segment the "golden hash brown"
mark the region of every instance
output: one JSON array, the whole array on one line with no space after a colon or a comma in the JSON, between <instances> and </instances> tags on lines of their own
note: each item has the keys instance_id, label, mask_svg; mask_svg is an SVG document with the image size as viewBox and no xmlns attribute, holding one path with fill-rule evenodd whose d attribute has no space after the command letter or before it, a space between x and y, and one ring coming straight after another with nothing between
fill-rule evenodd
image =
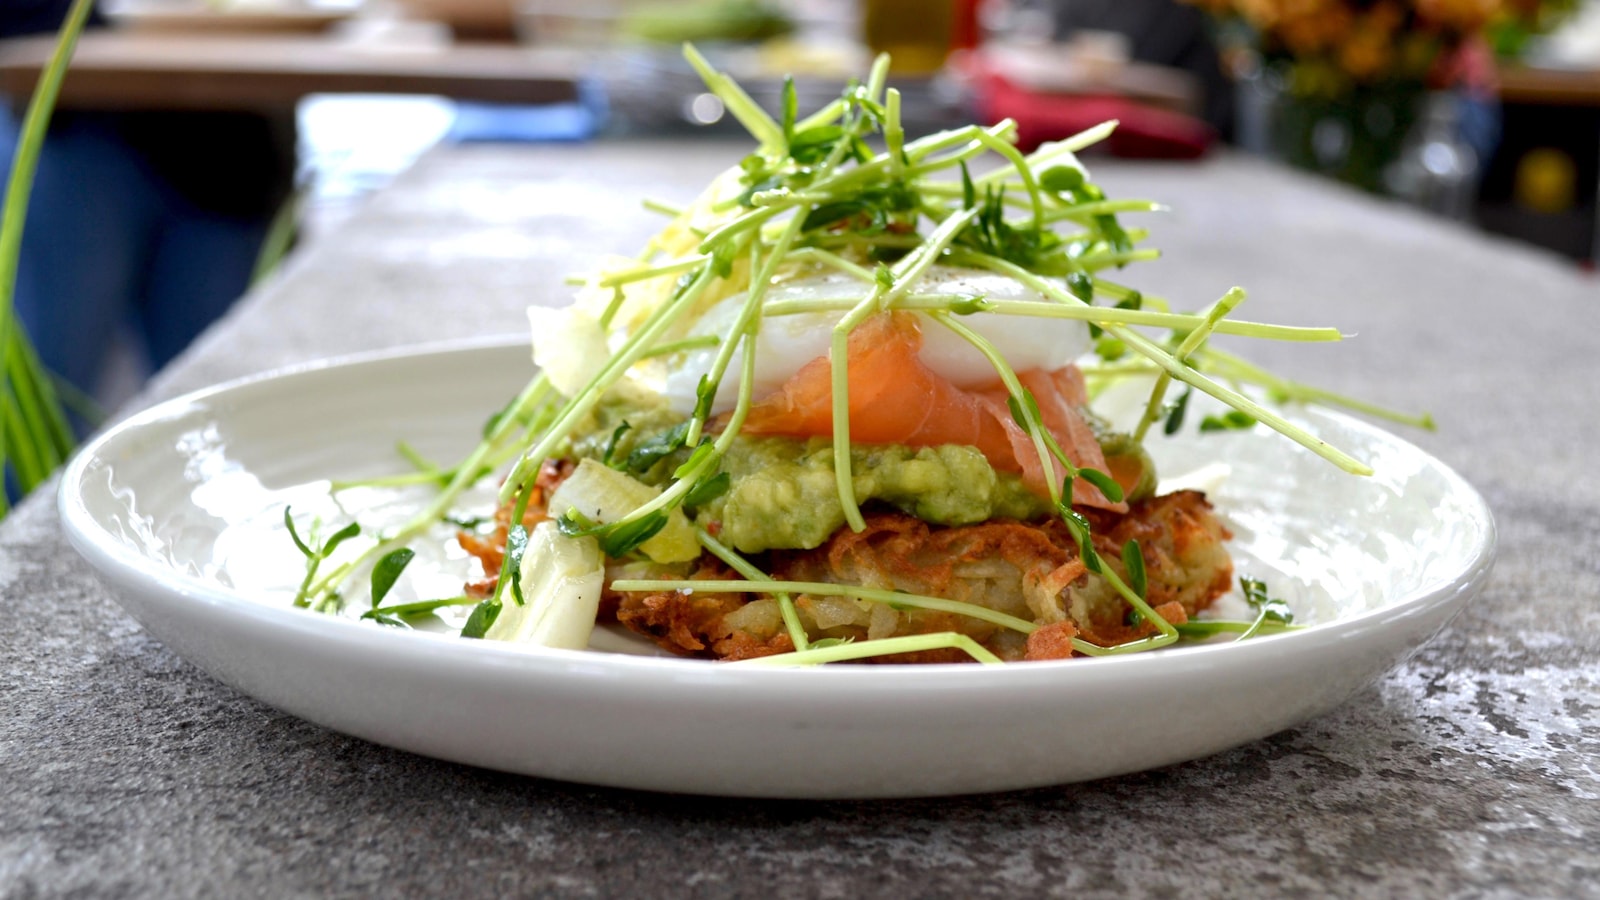
<instances>
[{"instance_id":1,"label":"golden hash brown","mask_svg":"<svg viewBox=\"0 0 1600 900\"><path fill-rule=\"evenodd\" d=\"M750 560L776 580L846 584L951 599L1006 613L1039 626L1030 636L957 613L910 609L840 596L799 595L792 599L810 639L866 640L947 631L966 634L1006 660L1065 658L1075 636L1108 647L1154 633L1152 622L1130 622L1128 604L1106 580L1088 570L1070 533L1059 519L1036 524L1004 520L954 527L933 526L900 511L878 510L866 516L867 528L858 534L845 526L814 550L774 550ZM1185 490L1135 503L1126 513L1079 508L1091 523L1096 553L1126 581L1122 546L1137 539L1145 562L1148 603L1168 622L1181 623L1208 606L1232 585L1232 563L1223 542L1231 537L1202 493ZM794 650L776 599L766 594L727 592L614 592L608 580L600 607L601 621L615 621L679 655L735 661ZM465 586L470 595L489 596L502 566L510 508L498 511L495 530L487 535L461 532L459 544L481 562L488 578ZM569 460L545 464L523 521L528 528L550 517L544 502L574 468ZM667 577L707 581L737 578L725 564L708 553L686 567L676 567ZM873 662L969 662L964 651L948 649L873 658Z\"/></svg>"},{"instance_id":2,"label":"golden hash brown","mask_svg":"<svg viewBox=\"0 0 1600 900\"><path fill-rule=\"evenodd\" d=\"M798 595L794 603L809 637L859 640L948 631L967 634L1006 660L1061 658L1074 635L1107 646L1154 633L1152 623L1129 624L1128 605L1107 581L1087 570L1069 533L1059 521L1037 524L1004 521L953 527L932 526L901 512L877 512L867 517L867 528L859 534L844 528L814 551L772 551L758 564L776 580L850 584L960 600L1016 616L1042 626L1032 637L958 614L907 609L839 596ZM1136 504L1125 514L1097 513L1096 551L1121 577L1126 575L1120 550L1129 538L1138 538L1145 559L1149 602L1164 619L1180 624L1223 594L1232 582L1232 564L1222 543L1230 536L1200 492L1179 492ZM792 650L775 598L754 593L609 593L617 621L674 652L708 658L735 659ZM970 658L958 649L878 658L882 662L962 661ZM716 562L700 564L690 579L725 579L733 576Z\"/></svg>"}]
</instances>

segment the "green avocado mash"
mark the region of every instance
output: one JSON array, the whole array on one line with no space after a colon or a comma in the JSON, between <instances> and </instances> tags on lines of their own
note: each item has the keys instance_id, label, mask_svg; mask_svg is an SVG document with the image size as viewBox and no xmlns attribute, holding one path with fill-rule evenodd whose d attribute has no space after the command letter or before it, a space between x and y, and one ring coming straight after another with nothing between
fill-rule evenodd
<instances>
[{"instance_id":1,"label":"green avocado mash","mask_svg":"<svg viewBox=\"0 0 1600 900\"><path fill-rule=\"evenodd\" d=\"M835 484L832 443L829 439L740 436L733 441L723 459L723 469L732 479L728 491L691 513L698 522L720 521L720 539L741 552L753 553L771 549L806 549L818 546L846 522ZM1027 490L1018 474L996 471L976 448L957 445L916 448L897 445L857 445L851 450L855 492L859 502L880 501L935 525L966 525L997 518L1032 520L1050 515L1050 501ZM623 464L631 457L643 464L639 451L680 421L667 407L641 403L635 402L602 402L589 426L573 444L573 454ZM1109 456L1137 457L1144 471L1132 500L1149 494L1154 483L1153 470L1138 443L1113 433L1100 438ZM688 453L680 449L634 473L645 483L663 484ZM617 433L624 421L629 427Z\"/></svg>"},{"instance_id":2,"label":"green avocado mash","mask_svg":"<svg viewBox=\"0 0 1600 900\"><path fill-rule=\"evenodd\" d=\"M818 546L846 522L835 482L832 444L826 437L803 440L782 437L736 438L723 460L732 481L729 491L697 512L697 518L721 521L722 539L744 553L776 548L809 548ZM971 524L994 518L1030 519L1049 514L1049 502L1028 491L1016 475L996 472L975 448L952 445L919 449L895 445L858 445L851 450L855 492L859 502L882 501L930 523L949 525Z\"/></svg>"}]
</instances>

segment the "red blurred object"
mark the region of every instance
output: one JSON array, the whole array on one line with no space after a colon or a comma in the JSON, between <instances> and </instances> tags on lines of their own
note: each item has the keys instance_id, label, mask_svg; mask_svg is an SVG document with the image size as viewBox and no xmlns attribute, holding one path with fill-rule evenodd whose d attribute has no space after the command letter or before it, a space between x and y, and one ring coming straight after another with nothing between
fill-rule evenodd
<instances>
[{"instance_id":1,"label":"red blurred object","mask_svg":"<svg viewBox=\"0 0 1600 900\"><path fill-rule=\"evenodd\" d=\"M954 0L954 15L951 42L952 49L971 50L979 45L981 38L981 30L979 22L979 10L982 0Z\"/></svg>"},{"instance_id":2,"label":"red blurred object","mask_svg":"<svg viewBox=\"0 0 1600 900\"><path fill-rule=\"evenodd\" d=\"M1119 120L1119 126L1102 145L1114 156L1131 158L1194 159L1203 156L1217 137L1215 130L1205 122L1185 114L1155 107L1122 95L1099 93L1069 94L1045 93L1021 88L994 72L977 72L973 81L977 109L984 121L991 123L1010 117L1018 123L1018 146L1026 153L1044 142L1062 139L1108 120Z\"/></svg>"}]
</instances>

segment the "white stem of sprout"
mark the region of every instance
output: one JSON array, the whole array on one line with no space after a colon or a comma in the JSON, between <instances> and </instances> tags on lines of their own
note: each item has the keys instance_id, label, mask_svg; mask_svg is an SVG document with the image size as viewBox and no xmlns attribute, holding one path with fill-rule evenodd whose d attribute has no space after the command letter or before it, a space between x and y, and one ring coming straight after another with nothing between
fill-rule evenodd
<instances>
[{"instance_id":1,"label":"white stem of sprout","mask_svg":"<svg viewBox=\"0 0 1600 900\"><path fill-rule=\"evenodd\" d=\"M982 665L1004 665L1003 661L967 635L951 632L939 632L930 634L886 638L862 642L848 642L794 652L752 658L726 663L731 666L752 667L797 667L850 661L894 654L913 653L942 649L960 649Z\"/></svg>"},{"instance_id":2,"label":"white stem of sprout","mask_svg":"<svg viewBox=\"0 0 1600 900\"><path fill-rule=\"evenodd\" d=\"M952 215L933 232L923 246L900 261L893 270L893 285L887 287L876 279L873 291L846 314L833 329L830 342L832 422L835 481L847 523L856 533L865 529L865 523L855 497L850 450L849 425L848 344L850 333L871 315L885 308L884 301L906 291L979 211L975 209Z\"/></svg>"},{"instance_id":3,"label":"white stem of sprout","mask_svg":"<svg viewBox=\"0 0 1600 900\"><path fill-rule=\"evenodd\" d=\"M1024 634L1030 634L1038 627L1035 623L979 605L940 598L860 586L829 583L767 580L674 580L618 579L612 583L613 590L621 592L652 592L679 591L706 593L782 592L823 596L843 596L901 607L959 614Z\"/></svg>"},{"instance_id":4,"label":"white stem of sprout","mask_svg":"<svg viewBox=\"0 0 1600 900\"><path fill-rule=\"evenodd\" d=\"M1369 466L1266 409L1251 398L1223 386L1175 360L1155 342L1124 326L1108 323L1106 330L1175 378L1188 384L1265 424L1351 474L1370 475L1373 471ZM1012 277L1046 296L1069 305L1086 305L1078 298L1024 269L999 259L988 258L987 267Z\"/></svg>"},{"instance_id":5,"label":"white stem of sprout","mask_svg":"<svg viewBox=\"0 0 1600 900\"><path fill-rule=\"evenodd\" d=\"M1109 137L1119 125L1118 120L1108 120L1053 144L1048 144L1026 157L1027 167L1034 168L1062 156L1070 156ZM1008 164L980 176L975 180L981 184L1010 178L1013 173L1014 165ZM1076 165L1075 158L1071 163Z\"/></svg>"},{"instance_id":6,"label":"white stem of sprout","mask_svg":"<svg viewBox=\"0 0 1600 900\"><path fill-rule=\"evenodd\" d=\"M782 128L729 76L716 70L692 45L684 44L684 55L714 95L721 100L726 108L766 150L774 150L784 146L785 140Z\"/></svg>"},{"instance_id":7,"label":"white stem of sprout","mask_svg":"<svg viewBox=\"0 0 1600 900\"><path fill-rule=\"evenodd\" d=\"M1205 317L1197 314L1172 313L1090 306L1068 307L1055 302L994 300L982 298L983 312L1036 318L1084 321L1099 324L1113 323L1185 330L1196 328L1205 323ZM1346 337L1337 328L1289 326L1243 320L1225 319L1216 323L1215 333L1296 342L1338 342ZM782 316L849 309L861 302L858 296L787 300L769 300L763 307L762 316ZM952 305L972 301L974 296L954 293L908 293L896 299L891 308L922 311L951 310ZM861 270L868 280L871 274Z\"/></svg>"},{"instance_id":8,"label":"white stem of sprout","mask_svg":"<svg viewBox=\"0 0 1600 900\"><path fill-rule=\"evenodd\" d=\"M1221 320L1246 298L1244 290L1234 286L1209 311L1201 324L1190 332L1172 354L1173 359L1180 363L1186 363L1188 357L1201 347ZM1160 413L1165 394L1172 377L1164 372L1157 377L1143 415L1134 434L1134 441L1142 441L1151 425L1160 420Z\"/></svg>"},{"instance_id":9,"label":"white stem of sprout","mask_svg":"<svg viewBox=\"0 0 1600 900\"><path fill-rule=\"evenodd\" d=\"M698 542L715 556L751 582L770 583L774 580L730 548L715 539L703 528L696 528L696 534ZM770 591L779 605L781 616L796 651L805 651L809 645L809 638L800 620L791 595L783 591Z\"/></svg>"},{"instance_id":10,"label":"white stem of sprout","mask_svg":"<svg viewBox=\"0 0 1600 900\"><path fill-rule=\"evenodd\" d=\"M754 333L760 318L760 311L774 273L799 233L804 218L799 213L790 219L786 229L772 248L760 269L752 268L753 277L737 321L731 333L735 335ZM718 350L709 373L710 391L714 395L731 361L737 341L726 341ZM697 414L691 421L686 438L686 446L693 448L698 444L704 420Z\"/></svg>"},{"instance_id":11,"label":"white stem of sprout","mask_svg":"<svg viewBox=\"0 0 1600 900\"><path fill-rule=\"evenodd\" d=\"M643 357L663 331L698 300L714 276L711 265L707 262L696 280L677 297L657 309L636 332L629 337L625 345L609 359L587 388L571 400L540 441L530 448L517 463L501 488L500 501L506 503L530 480L530 470L535 470L552 451L566 438L577 423L592 410L606 390L622 378L627 369Z\"/></svg>"}]
</instances>

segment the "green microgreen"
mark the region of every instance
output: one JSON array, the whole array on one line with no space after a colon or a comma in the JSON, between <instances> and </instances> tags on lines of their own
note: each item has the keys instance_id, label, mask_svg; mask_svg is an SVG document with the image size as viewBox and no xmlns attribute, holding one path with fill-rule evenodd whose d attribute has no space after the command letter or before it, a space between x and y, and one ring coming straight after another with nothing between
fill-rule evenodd
<instances>
[{"instance_id":1,"label":"green microgreen","mask_svg":"<svg viewBox=\"0 0 1600 900\"><path fill-rule=\"evenodd\" d=\"M1164 418L1163 429L1164 433L1169 436L1178 433L1182 426L1186 413L1188 404L1193 393L1193 387L1186 387L1173 404L1168 407Z\"/></svg>"},{"instance_id":2,"label":"green microgreen","mask_svg":"<svg viewBox=\"0 0 1600 900\"><path fill-rule=\"evenodd\" d=\"M1252 638L1301 630L1308 626L1297 624L1277 624L1261 620L1244 621L1215 619L1200 619L1188 621L1175 627L1184 639L1205 639L1224 634L1244 635L1248 633Z\"/></svg>"},{"instance_id":3,"label":"green microgreen","mask_svg":"<svg viewBox=\"0 0 1600 900\"><path fill-rule=\"evenodd\" d=\"M1025 634L1031 633L1037 626L1032 622L976 604L882 589L818 582L803 582L768 580L714 580L618 579L611 584L613 589L620 592L643 592L685 591L712 593L782 592L826 596L843 596L887 604L899 609L916 609L955 613Z\"/></svg>"},{"instance_id":4,"label":"green microgreen","mask_svg":"<svg viewBox=\"0 0 1600 900\"><path fill-rule=\"evenodd\" d=\"M1129 539L1122 548L1122 560L1128 575L1128 585L1133 592L1141 597L1147 597L1147 574L1142 549L1137 540Z\"/></svg>"},{"instance_id":5,"label":"green microgreen","mask_svg":"<svg viewBox=\"0 0 1600 900\"><path fill-rule=\"evenodd\" d=\"M570 509L556 520L558 530L567 537L592 536L598 540L602 550L608 557L621 558L632 552L667 526L669 519L666 512L656 511L640 516L633 516L611 523L598 523L577 509ZM518 598L520 606L520 592Z\"/></svg>"},{"instance_id":6,"label":"green microgreen","mask_svg":"<svg viewBox=\"0 0 1600 900\"><path fill-rule=\"evenodd\" d=\"M1256 424L1256 419L1248 414L1235 410L1231 410L1221 415L1208 415L1203 418L1199 426L1200 432L1213 432L1235 430L1248 430Z\"/></svg>"},{"instance_id":7,"label":"green microgreen","mask_svg":"<svg viewBox=\"0 0 1600 900\"><path fill-rule=\"evenodd\" d=\"M1124 498L1124 491L1120 484L1108 474L1099 470L1091 468L1078 468L1077 475L1095 486L1111 503L1120 503Z\"/></svg>"},{"instance_id":8,"label":"green microgreen","mask_svg":"<svg viewBox=\"0 0 1600 900\"><path fill-rule=\"evenodd\" d=\"M1065 502L1058 506L1058 512L1078 547L1080 558L1091 573L1102 574L1105 570L1103 564L1093 545L1091 527L1086 517L1072 508Z\"/></svg>"},{"instance_id":9,"label":"green microgreen","mask_svg":"<svg viewBox=\"0 0 1600 900\"><path fill-rule=\"evenodd\" d=\"M589 536L597 533L605 526L595 521L581 511L575 508L570 508L567 512L557 517L556 521L558 529L563 536L572 537Z\"/></svg>"},{"instance_id":10,"label":"green microgreen","mask_svg":"<svg viewBox=\"0 0 1600 900\"><path fill-rule=\"evenodd\" d=\"M955 315L968 316L994 309L994 304L983 295L961 296L949 302L945 308Z\"/></svg>"},{"instance_id":11,"label":"green microgreen","mask_svg":"<svg viewBox=\"0 0 1600 900\"><path fill-rule=\"evenodd\" d=\"M363 613L362 618L375 618L379 616L389 616L400 620L432 614L441 609L479 603L478 598L463 595L459 596L378 607Z\"/></svg>"},{"instance_id":12,"label":"green microgreen","mask_svg":"<svg viewBox=\"0 0 1600 900\"><path fill-rule=\"evenodd\" d=\"M716 347L714 362L698 381L689 419L621 449L628 422L612 431L601 461L645 479L671 479L653 499L603 525L572 510L556 519L562 533L594 535L610 558L626 556L663 528L676 509L694 516L733 487L721 461L752 407L757 332L763 316L829 310L841 313L830 340L834 477L847 524L862 529L850 460L848 342L853 328L887 309L916 309L955 331L989 359L1006 390L1010 415L1033 443L1050 497L1085 563L1127 600L1133 621L1149 621L1158 633L1110 648L1074 640L1075 649L1092 656L1167 646L1181 633L1149 608L1144 554L1136 541L1123 544L1119 568L1097 554L1089 519L1072 508L1073 480L1080 477L1116 503L1124 491L1106 472L1076 467L1043 421L1038 404L993 344L960 321L984 314L1083 320L1101 360L1096 379L1153 374L1158 378L1138 434L1162 419L1175 431L1195 390L1220 400L1233 411L1204 420L1237 429L1259 420L1352 472L1365 467L1227 385L1260 385L1287 399L1344 400L1275 378L1206 345L1213 332L1279 340L1338 340L1338 331L1242 322L1226 317L1244 295L1233 290L1203 315L1172 313L1170 304L1104 277L1113 270L1156 254L1136 247L1146 232L1122 227L1117 215L1160 208L1147 200L1109 200L1072 155L1111 132L1107 123L1025 156L1015 149L1016 123L965 127L906 142L899 93L886 89L887 58L816 113L802 116L793 80L784 82L776 119L690 47L685 54L711 90L759 143L715 192L690 205L650 205L676 219L631 267L586 282L614 292L602 322L617 350L585 389L560 397L541 375L486 425L483 444L453 469L413 460L443 487L428 511L339 572L388 556L445 512L494 463L516 461L499 494L503 503L517 501L505 562L513 571L469 616L463 635L482 637L502 608L504 590L521 603L519 545L527 543L521 517L543 461L564 454L599 402L639 361L702 346ZM797 652L763 664L803 664L953 647L990 661L993 655L965 636L950 634L881 641L808 641L789 594L849 596L902 608L959 613L1027 634L1033 623L970 604L847 585L775 582L699 528L701 544L745 578L738 582L616 580L612 588L752 592L776 597ZM1041 296L1041 302L916 293L919 280L934 265L966 266L1008 276ZM851 282L838 299L771 302L768 288L810 267L846 272ZM720 336L696 335L692 320L713 302L743 292L738 320ZM741 350L739 387L732 409L711 417L724 376ZM611 322L635 289L664 299L640 310L624 332ZM372 617L395 624L429 610L382 606L375 585ZM311 595L337 598L335 575L316 583L307 575ZM1263 611L1248 634L1289 626ZM974 178L968 168L985 156L1000 163ZM1167 383L1184 383L1176 404L1164 405ZM1170 340L1147 335L1147 329L1166 329ZM868 145L881 135L882 153Z\"/></svg>"},{"instance_id":13,"label":"green microgreen","mask_svg":"<svg viewBox=\"0 0 1600 900\"><path fill-rule=\"evenodd\" d=\"M382 557L374 567L371 576L371 608L376 610L414 557L416 552L409 548L399 548Z\"/></svg>"},{"instance_id":14,"label":"green microgreen","mask_svg":"<svg viewBox=\"0 0 1600 900\"><path fill-rule=\"evenodd\" d=\"M917 653L943 649L959 649L983 664L1002 664L1002 660L967 635L950 632L931 633L858 642L836 639L823 640L812 643L809 649L742 660L727 665L750 667L780 667L817 665L899 654Z\"/></svg>"},{"instance_id":15,"label":"green microgreen","mask_svg":"<svg viewBox=\"0 0 1600 900\"><path fill-rule=\"evenodd\" d=\"M636 519L622 521L610 527L599 536L602 550L610 557L619 558L627 555L661 531L668 523L668 514L659 511Z\"/></svg>"},{"instance_id":16,"label":"green microgreen","mask_svg":"<svg viewBox=\"0 0 1600 900\"><path fill-rule=\"evenodd\" d=\"M529 541L529 531L519 520L508 528L504 561L502 567L502 582L508 580L505 576L509 573L512 596L517 605L525 605L521 582L522 563Z\"/></svg>"},{"instance_id":17,"label":"green microgreen","mask_svg":"<svg viewBox=\"0 0 1600 900\"><path fill-rule=\"evenodd\" d=\"M1280 599L1269 597L1264 581L1240 575L1239 584L1246 601L1257 614L1252 626L1241 634L1237 640L1244 640L1257 634L1263 625L1285 626L1292 625L1294 620L1293 611L1286 602Z\"/></svg>"},{"instance_id":18,"label":"green microgreen","mask_svg":"<svg viewBox=\"0 0 1600 900\"><path fill-rule=\"evenodd\" d=\"M292 516L292 507L285 505L283 521L293 543L307 560L306 573L293 601L295 606L303 608L311 605L312 587L318 571L321 566L344 541L359 535L360 527L358 523L352 522L335 532L319 545L320 520L314 519L309 527L306 538L302 538Z\"/></svg>"},{"instance_id":19,"label":"green microgreen","mask_svg":"<svg viewBox=\"0 0 1600 900\"><path fill-rule=\"evenodd\" d=\"M726 493L731 485L731 475L726 472L719 472L709 477L700 479L685 495L682 501L683 509L690 511L694 511Z\"/></svg>"},{"instance_id":20,"label":"green microgreen","mask_svg":"<svg viewBox=\"0 0 1600 900\"><path fill-rule=\"evenodd\" d=\"M1079 271L1069 272L1065 279L1065 282L1068 290L1073 296L1087 304L1092 304L1094 297L1094 279L1086 273ZM1098 336L1095 332L1095 327L1091 325L1091 336Z\"/></svg>"},{"instance_id":21,"label":"green microgreen","mask_svg":"<svg viewBox=\"0 0 1600 900\"><path fill-rule=\"evenodd\" d=\"M772 579L729 547L724 545L702 528L696 528L696 537L701 546L751 582L770 583ZM793 646L798 652L807 649L810 642L807 634L800 620L791 595L785 591L768 589L779 605L780 613Z\"/></svg>"},{"instance_id":22,"label":"green microgreen","mask_svg":"<svg viewBox=\"0 0 1600 900\"><path fill-rule=\"evenodd\" d=\"M637 443L621 467L625 471L635 474L641 474L653 468L658 462L683 448L689 428L689 422L685 421L674 427Z\"/></svg>"},{"instance_id":23,"label":"green microgreen","mask_svg":"<svg viewBox=\"0 0 1600 900\"><path fill-rule=\"evenodd\" d=\"M782 92L782 129L786 143L792 146L795 130L795 125L798 115L798 98L793 76L785 76Z\"/></svg>"},{"instance_id":24,"label":"green microgreen","mask_svg":"<svg viewBox=\"0 0 1600 900\"><path fill-rule=\"evenodd\" d=\"M612 432L604 448L601 459L603 464L614 469L624 469L626 464L616 459L616 452L618 444L623 435L632 429L631 423L624 419Z\"/></svg>"},{"instance_id":25,"label":"green microgreen","mask_svg":"<svg viewBox=\"0 0 1600 900\"><path fill-rule=\"evenodd\" d=\"M462 596L378 607L364 612L360 618L393 627L410 628L412 620L434 615L439 609L478 603L477 598Z\"/></svg>"},{"instance_id":26,"label":"green microgreen","mask_svg":"<svg viewBox=\"0 0 1600 900\"><path fill-rule=\"evenodd\" d=\"M473 610L464 624L460 634L462 638L477 639L482 639L502 612L502 604L498 599L491 597L480 602Z\"/></svg>"}]
</instances>

